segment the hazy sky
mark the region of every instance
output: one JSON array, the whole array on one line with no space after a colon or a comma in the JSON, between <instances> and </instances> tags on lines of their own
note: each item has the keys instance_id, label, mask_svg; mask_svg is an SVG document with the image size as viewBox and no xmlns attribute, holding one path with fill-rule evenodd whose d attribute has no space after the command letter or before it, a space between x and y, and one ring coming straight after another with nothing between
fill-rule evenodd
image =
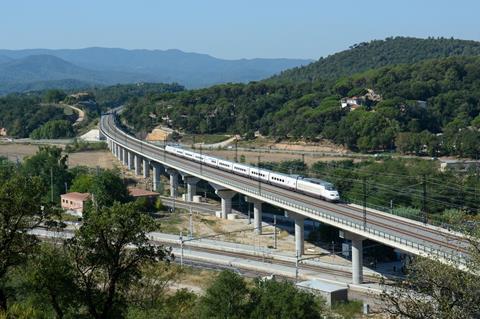
<instances>
[{"instance_id":1,"label":"hazy sky","mask_svg":"<svg viewBox=\"0 0 480 319\"><path fill-rule=\"evenodd\" d=\"M209 54L222 58L284 57L301 58L318 58L346 48L354 43L399 35L420 37L439 36L480 40L480 0L257 0L135 0L0 0L0 48L9 49L34 48L80 48L92 46L157 49L178 49Z\"/></svg>"}]
</instances>

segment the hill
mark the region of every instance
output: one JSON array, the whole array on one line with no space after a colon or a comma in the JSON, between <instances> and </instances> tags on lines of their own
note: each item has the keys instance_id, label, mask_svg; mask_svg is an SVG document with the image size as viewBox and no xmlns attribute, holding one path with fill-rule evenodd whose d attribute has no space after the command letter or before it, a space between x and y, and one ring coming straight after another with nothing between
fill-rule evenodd
<instances>
[{"instance_id":1,"label":"hill","mask_svg":"<svg viewBox=\"0 0 480 319\"><path fill-rule=\"evenodd\" d=\"M73 80L94 84L110 85L120 83L151 82L171 83L175 82L190 88L197 88L225 82L245 82L263 79L288 68L308 64L311 60L291 59L250 59L230 60L218 59L205 54L189 53L178 50L130 50L110 48L87 48L85 49L59 50L38 49L20 50L0 50L0 92L3 84L7 87L21 87L27 83L40 81Z\"/></svg>"},{"instance_id":2,"label":"hill","mask_svg":"<svg viewBox=\"0 0 480 319\"><path fill-rule=\"evenodd\" d=\"M253 137L253 132L259 130L261 134L281 138L327 139L364 152L396 149L406 153L427 154L434 156L449 154L474 157L480 153L480 62L480 57L450 57L442 59L424 61L413 64L390 66L372 70L336 81L321 81L298 83L278 83L260 82L247 84L226 84L200 90L187 91L166 95L148 96L129 103L123 113L125 120L138 131L146 131L161 122L178 130L194 133L238 133ZM360 102L360 108L341 107L340 98L358 95L364 95L370 89L377 98Z\"/></svg>"},{"instance_id":3,"label":"hill","mask_svg":"<svg viewBox=\"0 0 480 319\"><path fill-rule=\"evenodd\" d=\"M369 42L364 42L352 46L347 50L333 54L325 58L321 58L317 61L306 66L293 68L282 72L278 75L272 77L270 81L284 82L315 81L321 79L336 79L344 76L348 76L374 68L392 65L408 63L414 63L429 59L442 58L452 56L471 56L480 54L480 42L464 40L437 38L431 38L425 39L406 37L394 37L383 40L376 40Z\"/></svg>"}]
</instances>

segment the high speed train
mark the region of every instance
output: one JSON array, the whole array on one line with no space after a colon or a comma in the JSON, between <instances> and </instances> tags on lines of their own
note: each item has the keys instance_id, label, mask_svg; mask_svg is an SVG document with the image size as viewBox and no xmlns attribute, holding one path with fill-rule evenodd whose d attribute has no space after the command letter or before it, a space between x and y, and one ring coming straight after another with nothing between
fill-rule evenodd
<instances>
[{"instance_id":1,"label":"high speed train","mask_svg":"<svg viewBox=\"0 0 480 319\"><path fill-rule=\"evenodd\" d=\"M166 146L164 151L201 163L240 175L246 176L253 179L262 181L298 192L303 193L332 202L336 202L340 199L339 194L332 184L322 180L313 178L309 178L295 175L288 175L254 167L225 160L193 152L189 150L171 146Z\"/></svg>"}]
</instances>

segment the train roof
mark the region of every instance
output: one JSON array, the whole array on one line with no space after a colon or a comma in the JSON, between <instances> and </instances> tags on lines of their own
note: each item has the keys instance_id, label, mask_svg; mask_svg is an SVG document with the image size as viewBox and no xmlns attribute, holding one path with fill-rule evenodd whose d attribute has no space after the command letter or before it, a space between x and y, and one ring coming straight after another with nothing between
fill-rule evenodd
<instances>
[{"instance_id":1,"label":"train roof","mask_svg":"<svg viewBox=\"0 0 480 319\"><path fill-rule=\"evenodd\" d=\"M333 184L329 182L319 179L315 178L311 178L305 177L303 179L315 184L318 184L324 186L333 186Z\"/></svg>"}]
</instances>

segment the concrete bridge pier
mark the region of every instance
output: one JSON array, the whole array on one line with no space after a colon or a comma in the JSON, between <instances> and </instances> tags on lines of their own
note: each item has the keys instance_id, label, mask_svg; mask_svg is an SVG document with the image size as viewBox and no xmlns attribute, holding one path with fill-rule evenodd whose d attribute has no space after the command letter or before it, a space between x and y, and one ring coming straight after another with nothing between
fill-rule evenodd
<instances>
[{"instance_id":1,"label":"concrete bridge pier","mask_svg":"<svg viewBox=\"0 0 480 319\"><path fill-rule=\"evenodd\" d=\"M345 232L345 238L351 240L352 244L352 284L363 284L363 241L365 238L359 235L347 232Z\"/></svg>"},{"instance_id":2,"label":"concrete bridge pier","mask_svg":"<svg viewBox=\"0 0 480 319\"><path fill-rule=\"evenodd\" d=\"M153 171L153 190L155 191L159 191L160 189L160 179L162 167L160 164L156 163L152 163Z\"/></svg>"},{"instance_id":3,"label":"concrete bridge pier","mask_svg":"<svg viewBox=\"0 0 480 319\"><path fill-rule=\"evenodd\" d=\"M122 161L125 166L129 165L128 164L128 151L124 148L122 148Z\"/></svg>"},{"instance_id":4,"label":"concrete bridge pier","mask_svg":"<svg viewBox=\"0 0 480 319\"><path fill-rule=\"evenodd\" d=\"M120 160L121 160L120 157L120 152L121 154L120 150L120 146L117 144L116 143L115 150L116 148L116 152L115 154L117 159Z\"/></svg>"},{"instance_id":5,"label":"concrete bridge pier","mask_svg":"<svg viewBox=\"0 0 480 319\"><path fill-rule=\"evenodd\" d=\"M141 168L142 158L139 154L135 154L134 157L134 163L135 175L137 176L141 175Z\"/></svg>"},{"instance_id":6,"label":"concrete bridge pier","mask_svg":"<svg viewBox=\"0 0 480 319\"><path fill-rule=\"evenodd\" d=\"M196 195L196 187L197 183L201 180L199 178L191 176L183 176L183 179L184 181L187 185L187 192L186 201L188 202L192 202L193 200L193 196Z\"/></svg>"},{"instance_id":7,"label":"concrete bridge pier","mask_svg":"<svg viewBox=\"0 0 480 319\"><path fill-rule=\"evenodd\" d=\"M254 198L248 198L247 196L246 201L250 203L253 203L254 221L254 225L255 231L256 234L261 235L262 233L262 201L259 200Z\"/></svg>"},{"instance_id":8,"label":"concrete bridge pier","mask_svg":"<svg viewBox=\"0 0 480 319\"><path fill-rule=\"evenodd\" d=\"M175 198L178 196L178 173L177 171L170 168L166 168L166 173L170 175L170 197Z\"/></svg>"},{"instance_id":9,"label":"concrete bridge pier","mask_svg":"<svg viewBox=\"0 0 480 319\"><path fill-rule=\"evenodd\" d=\"M134 158L135 154L131 151L127 151L128 156L127 161L127 167L129 170L133 170L134 168Z\"/></svg>"},{"instance_id":10,"label":"concrete bridge pier","mask_svg":"<svg viewBox=\"0 0 480 319\"><path fill-rule=\"evenodd\" d=\"M305 217L302 215L293 212L287 211L286 211L284 216L294 219L295 227L294 226L295 232L295 247L296 253L300 258L304 253L304 221Z\"/></svg>"},{"instance_id":11,"label":"concrete bridge pier","mask_svg":"<svg viewBox=\"0 0 480 319\"><path fill-rule=\"evenodd\" d=\"M148 178L150 174L150 165L149 161L145 158L143 158L143 165L142 163L143 169L143 178Z\"/></svg>"},{"instance_id":12,"label":"concrete bridge pier","mask_svg":"<svg viewBox=\"0 0 480 319\"><path fill-rule=\"evenodd\" d=\"M234 197L235 193L234 191L230 190L223 189L221 190L216 190L215 192L221 199L222 219L227 219L229 214L231 214L232 208L232 198Z\"/></svg>"}]
</instances>

